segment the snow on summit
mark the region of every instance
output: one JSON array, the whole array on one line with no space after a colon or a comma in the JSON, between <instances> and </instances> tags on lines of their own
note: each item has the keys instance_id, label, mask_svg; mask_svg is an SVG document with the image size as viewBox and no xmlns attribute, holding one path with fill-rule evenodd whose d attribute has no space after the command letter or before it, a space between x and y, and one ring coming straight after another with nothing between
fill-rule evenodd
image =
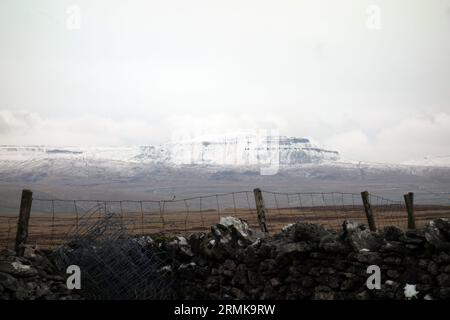
<instances>
[{"instance_id":1,"label":"snow on summit","mask_svg":"<svg viewBox=\"0 0 450 320\"><path fill-rule=\"evenodd\" d=\"M338 152L323 149L316 146L307 139L281 136L272 136L258 137L254 135L237 135L232 137L216 136L177 141L157 146L103 147L31 146L0 146L0 161L54 160L55 159L106 160L132 162L163 163L181 165L190 165L194 164L205 165L225 165L229 166L256 165L269 157L282 164L292 164L315 163L324 160L338 160L339 156Z\"/></svg>"}]
</instances>

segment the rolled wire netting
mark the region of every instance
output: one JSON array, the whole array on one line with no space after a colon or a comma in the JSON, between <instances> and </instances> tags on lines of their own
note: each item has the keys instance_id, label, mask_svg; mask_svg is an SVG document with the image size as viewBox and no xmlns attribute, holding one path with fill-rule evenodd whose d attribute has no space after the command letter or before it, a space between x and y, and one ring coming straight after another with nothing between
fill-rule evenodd
<instances>
[{"instance_id":1,"label":"rolled wire netting","mask_svg":"<svg viewBox=\"0 0 450 320\"><path fill-rule=\"evenodd\" d=\"M66 244L54 251L52 257L59 269L64 273L69 265L77 265L81 271L81 293L86 299L113 300L130 300L153 299L158 300L169 299L173 298L172 282L169 276L171 259L162 253L149 237L134 236L129 232L131 227L124 224L121 216L114 213L106 213L103 218L91 223L83 223L79 225L77 231Z\"/></svg>"}]
</instances>

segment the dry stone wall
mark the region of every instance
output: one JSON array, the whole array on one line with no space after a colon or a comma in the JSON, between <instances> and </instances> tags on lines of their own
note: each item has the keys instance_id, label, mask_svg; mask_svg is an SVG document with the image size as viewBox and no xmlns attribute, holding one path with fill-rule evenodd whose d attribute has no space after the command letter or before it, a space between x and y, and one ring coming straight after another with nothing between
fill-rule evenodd
<instances>
[{"instance_id":1,"label":"dry stone wall","mask_svg":"<svg viewBox=\"0 0 450 320\"><path fill-rule=\"evenodd\" d=\"M450 299L450 221L443 219L432 220L424 229L404 232L396 227L387 227L376 233L371 231L364 225L345 220L340 232L330 231L317 224L298 223L287 226L279 234L267 236L249 228L245 221L232 217L225 217L207 233L196 233L186 237L147 236L139 238L128 238L136 245L123 247L122 254L113 259L127 259L139 251L140 263L148 255L148 263L152 263L156 254L165 265L158 264L154 272L164 275L168 282L164 298L173 299L322 299L328 300L351 299L361 300L374 299ZM0 299L78 299L89 296L89 292L67 290L65 284L65 269L54 260L55 252L36 251L25 257L16 257L13 252L5 250L0 253ZM59 253L69 249L73 257L77 257L75 250L86 253L95 253L102 249L100 241L87 249L78 242L77 246L69 243L66 248L59 248ZM373 274L368 272L368 266L378 266L380 271L380 288L368 289L367 280ZM123 293L135 292L137 298L146 296L139 293L140 287L133 287L133 283L127 282L130 286L121 288ZM92 274L88 278L81 265L82 288L93 288L86 283L87 279L95 280ZM132 270L132 260L116 261L115 265ZM113 297L118 299L126 297L118 295ZM143 280L150 274L142 274ZM96 275L102 266L97 266ZM101 294L102 288L95 287Z\"/></svg>"},{"instance_id":2,"label":"dry stone wall","mask_svg":"<svg viewBox=\"0 0 450 320\"><path fill-rule=\"evenodd\" d=\"M82 299L82 297L75 292L67 289L66 282L66 275L58 270L52 262L47 256L47 252L44 251L32 253L25 257L17 257L13 251L9 250L4 250L0 252L0 300L34 300L38 299L45 300L67 300Z\"/></svg>"},{"instance_id":3,"label":"dry stone wall","mask_svg":"<svg viewBox=\"0 0 450 320\"><path fill-rule=\"evenodd\" d=\"M235 223L225 223L214 226L209 234L194 234L184 241L161 242L160 246L171 253L178 263L171 266L175 279L177 298L188 299L346 299L450 299L450 222L442 219L432 221L422 230L404 232L394 227L388 227L377 233L371 232L366 226L348 221L343 224L342 232L338 233L327 230L317 224L299 223L286 227L281 233L271 237L261 238L247 227L246 223L237 219L229 218ZM372 265L379 266L381 273L381 289L368 289L366 282L371 273L367 273L367 268Z\"/></svg>"}]
</instances>

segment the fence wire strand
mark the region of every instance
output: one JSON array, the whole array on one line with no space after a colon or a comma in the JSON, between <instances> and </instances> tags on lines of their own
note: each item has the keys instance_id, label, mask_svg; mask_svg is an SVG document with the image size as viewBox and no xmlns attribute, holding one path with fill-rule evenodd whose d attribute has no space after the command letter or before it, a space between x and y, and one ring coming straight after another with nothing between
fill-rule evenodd
<instances>
[{"instance_id":1,"label":"fence wire strand","mask_svg":"<svg viewBox=\"0 0 450 320\"><path fill-rule=\"evenodd\" d=\"M86 223L94 224L112 213L116 213L130 234L140 235L153 234L161 234L184 235L201 231L208 231L211 226L219 222L221 217L230 215L245 219L252 228L259 228L253 191L234 192L199 196L179 199L165 200L77 200L33 198L32 212L30 218L28 243L44 246L56 246L66 243L67 239L82 232L82 225ZM331 229L340 229L344 220L348 219L367 224L367 220L360 193L338 192L276 192L263 190L262 195L266 210L266 219L269 232L273 233L278 231L287 224L298 222L310 222L322 224ZM396 201L374 194L368 194L377 227L382 228L388 225L393 225L403 229L407 229L407 212L403 201ZM435 194L415 194L415 202L414 209L417 227L423 226L428 220L440 217L450 217L450 200L436 203L429 199L437 199ZM17 215L0 215L0 246L9 247L14 246Z\"/></svg>"}]
</instances>

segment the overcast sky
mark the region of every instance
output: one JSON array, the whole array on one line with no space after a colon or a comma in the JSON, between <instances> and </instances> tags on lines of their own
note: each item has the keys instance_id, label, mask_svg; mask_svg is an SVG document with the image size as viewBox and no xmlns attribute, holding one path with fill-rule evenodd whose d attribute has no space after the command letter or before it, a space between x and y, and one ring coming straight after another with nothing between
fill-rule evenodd
<instances>
[{"instance_id":1,"label":"overcast sky","mask_svg":"<svg viewBox=\"0 0 450 320\"><path fill-rule=\"evenodd\" d=\"M123 1L0 0L0 144L103 145L137 145L158 143L170 140L174 132L185 131L189 134L225 133L240 130L276 128L281 134L309 138L322 146L339 151L347 159L383 162L399 162L431 156L450 156L450 0L398 0L394 1L334 0L271 0L167 0Z\"/></svg>"}]
</instances>

